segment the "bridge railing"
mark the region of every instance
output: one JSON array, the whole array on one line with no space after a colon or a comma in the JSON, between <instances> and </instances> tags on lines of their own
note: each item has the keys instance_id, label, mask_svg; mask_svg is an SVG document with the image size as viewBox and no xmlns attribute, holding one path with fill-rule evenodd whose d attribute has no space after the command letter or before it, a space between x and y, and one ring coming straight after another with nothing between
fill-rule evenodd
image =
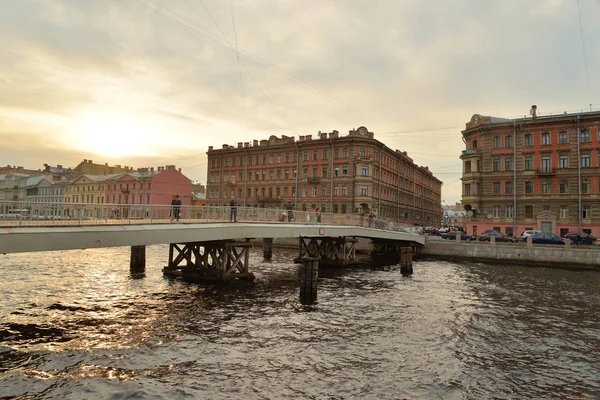
<instances>
[{"instance_id":1,"label":"bridge railing","mask_svg":"<svg viewBox=\"0 0 600 400\"><path fill-rule=\"evenodd\" d=\"M133 204L84 204L62 203L0 202L0 227L29 226L72 226L95 225L154 224L230 222L233 218L230 206L184 206ZM379 229L393 229L398 230L410 225L394 223L379 219L372 219L354 214L322 213L318 215L315 211L289 210L270 208L242 207L238 205L235 219L240 222L312 224L331 224L351 226L361 226Z\"/></svg>"}]
</instances>

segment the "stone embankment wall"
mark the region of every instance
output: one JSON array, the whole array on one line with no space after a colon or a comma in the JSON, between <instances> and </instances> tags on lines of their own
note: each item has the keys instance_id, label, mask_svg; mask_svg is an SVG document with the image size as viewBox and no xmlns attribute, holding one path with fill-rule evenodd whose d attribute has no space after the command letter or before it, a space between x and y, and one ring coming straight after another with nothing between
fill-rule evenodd
<instances>
[{"instance_id":1,"label":"stone embankment wall","mask_svg":"<svg viewBox=\"0 0 600 400\"><path fill-rule=\"evenodd\" d=\"M464 242L427 238L424 248L419 249L419 254L444 259L478 260L485 261L489 260L525 264L570 268L600 269L600 248L595 246L551 245L543 245L527 243L493 243L476 241L472 242Z\"/></svg>"}]
</instances>

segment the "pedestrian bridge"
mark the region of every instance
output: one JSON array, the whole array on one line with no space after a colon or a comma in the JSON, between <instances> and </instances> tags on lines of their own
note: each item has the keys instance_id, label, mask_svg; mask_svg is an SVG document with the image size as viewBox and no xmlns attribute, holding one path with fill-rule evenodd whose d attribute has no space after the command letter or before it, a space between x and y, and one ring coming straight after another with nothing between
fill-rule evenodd
<instances>
[{"instance_id":1,"label":"pedestrian bridge","mask_svg":"<svg viewBox=\"0 0 600 400\"><path fill-rule=\"evenodd\" d=\"M367 238L375 241L394 242L407 246L424 245L424 237L418 234L358 226L318 224L272 223L227 223L223 222L203 223L177 223L167 224L163 223L151 224L147 223L137 224L133 220L125 224L88 225L68 226L12 226L0 228L0 254L16 253L128 246L142 246L156 244L162 244L241 240L251 239L319 237L324 238Z\"/></svg>"}]
</instances>

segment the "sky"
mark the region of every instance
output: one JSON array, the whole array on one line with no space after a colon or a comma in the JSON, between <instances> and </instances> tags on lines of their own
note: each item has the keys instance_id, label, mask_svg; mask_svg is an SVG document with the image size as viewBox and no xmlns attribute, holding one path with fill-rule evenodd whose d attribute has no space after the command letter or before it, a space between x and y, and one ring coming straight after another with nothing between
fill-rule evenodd
<instances>
[{"instance_id":1,"label":"sky","mask_svg":"<svg viewBox=\"0 0 600 400\"><path fill-rule=\"evenodd\" d=\"M540 115L600 107L600 0L277 0L0 0L0 165L16 165L38 169L45 163L74 167L83 160L140 167L176 164L192 180L206 183L207 147L284 135L295 136L338 130L342 134L363 125L390 148L408 152L417 165L427 166L443 182L442 197L446 205L460 201L461 151L464 147L461 132L474 113L499 117L523 117L535 103Z\"/></svg>"}]
</instances>

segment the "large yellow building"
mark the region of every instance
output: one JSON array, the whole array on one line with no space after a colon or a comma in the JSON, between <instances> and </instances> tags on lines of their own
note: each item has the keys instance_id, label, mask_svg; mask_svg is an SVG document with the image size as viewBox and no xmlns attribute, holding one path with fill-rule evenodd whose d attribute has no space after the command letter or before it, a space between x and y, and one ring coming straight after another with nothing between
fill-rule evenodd
<instances>
[{"instance_id":1,"label":"large yellow building","mask_svg":"<svg viewBox=\"0 0 600 400\"><path fill-rule=\"evenodd\" d=\"M82 216L78 210L85 204L104 204L107 202L105 198L106 194L106 182L121 174L101 175L92 175L84 174L66 183L64 189L64 198L66 215L73 216Z\"/></svg>"}]
</instances>

